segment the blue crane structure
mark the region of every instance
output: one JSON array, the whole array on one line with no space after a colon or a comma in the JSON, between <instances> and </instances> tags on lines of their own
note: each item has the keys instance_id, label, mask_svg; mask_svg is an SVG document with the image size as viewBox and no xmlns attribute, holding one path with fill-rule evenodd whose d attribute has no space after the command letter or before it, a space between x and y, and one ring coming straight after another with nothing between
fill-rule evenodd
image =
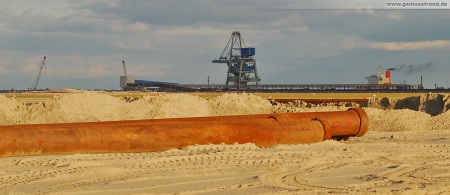
<instances>
[{"instance_id":1,"label":"blue crane structure","mask_svg":"<svg viewBox=\"0 0 450 195\"><path fill-rule=\"evenodd\" d=\"M256 61L253 56L255 55L255 47L246 47L241 35L239 31L234 31L231 36L228 42L219 59L216 59L211 62L216 63L224 63L228 65L227 77L225 85L226 85L230 88L243 89L247 88L247 84L253 82L257 85L261 79L258 75L257 70Z\"/></svg>"}]
</instances>

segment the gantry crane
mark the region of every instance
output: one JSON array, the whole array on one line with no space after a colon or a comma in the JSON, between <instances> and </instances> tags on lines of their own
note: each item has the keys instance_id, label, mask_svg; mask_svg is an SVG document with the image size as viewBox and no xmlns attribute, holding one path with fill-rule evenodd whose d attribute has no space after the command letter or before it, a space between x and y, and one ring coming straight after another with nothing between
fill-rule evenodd
<instances>
[{"instance_id":1,"label":"gantry crane","mask_svg":"<svg viewBox=\"0 0 450 195\"><path fill-rule=\"evenodd\" d=\"M34 85L31 86L31 89L36 90L37 88L37 86L39 82L41 75L45 65L46 60L46 56L45 55L42 61L38 75Z\"/></svg>"},{"instance_id":2,"label":"gantry crane","mask_svg":"<svg viewBox=\"0 0 450 195\"><path fill-rule=\"evenodd\" d=\"M211 62L216 63L226 63L228 67L226 85L234 84L237 89L241 89L246 87L249 82L255 82L257 86L260 79L258 75L256 65L256 61L253 57L255 54L255 48L251 47L246 47L244 42L239 31L234 31L231 36L228 42L219 59L216 59Z\"/></svg>"}]
</instances>

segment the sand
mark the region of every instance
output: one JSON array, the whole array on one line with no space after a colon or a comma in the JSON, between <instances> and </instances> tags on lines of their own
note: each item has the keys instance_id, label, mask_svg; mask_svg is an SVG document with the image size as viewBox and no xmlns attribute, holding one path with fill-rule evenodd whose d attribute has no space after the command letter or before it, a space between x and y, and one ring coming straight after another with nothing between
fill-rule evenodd
<instances>
[{"instance_id":1,"label":"sand","mask_svg":"<svg viewBox=\"0 0 450 195\"><path fill-rule=\"evenodd\" d=\"M376 98L371 100L365 109L370 119L369 131L366 135L343 142L335 141L326 141L321 143L297 145L280 145L268 148L259 148L252 144L189 146L181 150L175 149L164 152L146 153L82 154L50 156L33 156L0 158L0 193L35 193L39 194L60 193L85 194L274 194L326 194L333 193L346 194L350 193L365 194L369 193L394 194L450 194L450 117L448 96L439 94L424 94L419 96L402 99ZM14 98L10 98L0 95L0 125L17 124L71 122L182 117L245 114L345 110L352 106L361 106L354 104L309 105L302 102L273 105L261 98L250 94L227 94L208 100L186 94L161 94L134 99L118 99L104 93L77 92L58 95L49 101L41 102L21 103Z\"/></svg>"},{"instance_id":2,"label":"sand","mask_svg":"<svg viewBox=\"0 0 450 195\"><path fill-rule=\"evenodd\" d=\"M168 118L196 117L209 116L210 110L205 99L199 98L200 97L184 94L159 94L156 96L145 96L142 98L133 101L123 106L121 111L123 115L122 119L129 120L145 119Z\"/></svg>"}]
</instances>

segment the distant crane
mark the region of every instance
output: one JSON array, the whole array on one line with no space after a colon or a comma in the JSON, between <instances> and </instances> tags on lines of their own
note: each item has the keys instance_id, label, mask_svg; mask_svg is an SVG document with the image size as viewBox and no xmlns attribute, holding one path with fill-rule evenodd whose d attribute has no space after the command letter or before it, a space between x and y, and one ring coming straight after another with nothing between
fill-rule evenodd
<instances>
[{"instance_id":1,"label":"distant crane","mask_svg":"<svg viewBox=\"0 0 450 195\"><path fill-rule=\"evenodd\" d=\"M127 73L125 63L126 62L122 61L123 62L123 66L124 76L127 77Z\"/></svg>"},{"instance_id":2,"label":"distant crane","mask_svg":"<svg viewBox=\"0 0 450 195\"><path fill-rule=\"evenodd\" d=\"M34 85L31 86L31 89L36 90L37 88L37 86L39 82L41 75L45 65L46 60L46 56L45 55L42 61L38 75Z\"/></svg>"},{"instance_id":3,"label":"distant crane","mask_svg":"<svg viewBox=\"0 0 450 195\"><path fill-rule=\"evenodd\" d=\"M128 84L134 84L135 82L135 81L134 77L127 74L126 65L125 66L125 61L122 61L124 76L120 76L120 87L125 90L127 90L128 86Z\"/></svg>"},{"instance_id":4,"label":"distant crane","mask_svg":"<svg viewBox=\"0 0 450 195\"><path fill-rule=\"evenodd\" d=\"M246 47L244 42L239 31L234 31L231 36L228 42L219 59L216 59L211 62L216 63L225 63L228 67L226 85L229 85L230 83L234 84L237 89L245 88L249 82L255 82L258 86L258 82L262 79L258 76L256 65L256 61L253 57L255 54L255 48L251 47Z\"/></svg>"}]
</instances>

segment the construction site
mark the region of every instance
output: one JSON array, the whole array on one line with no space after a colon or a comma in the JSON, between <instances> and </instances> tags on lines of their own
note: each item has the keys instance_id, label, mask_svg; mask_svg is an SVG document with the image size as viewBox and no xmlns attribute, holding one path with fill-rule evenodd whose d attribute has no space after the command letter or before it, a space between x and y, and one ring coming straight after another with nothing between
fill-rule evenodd
<instances>
[{"instance_id":1,"label":"construction site","mask_svg":"<svg viewBox=\"0 0 450 195\"><path fill-rule=\"evenodd\" d=\"M429 1L287 0L49 0L40 1L3 0L0 7L0 195L304 195L450 195L450 0Z\"/></svg>"},{"instance_id":2,"label":"construction site","mask_svg":"<svg viewBox=\"0 0 450 195\"><path fill-rule=\"evenodd\" d=\"M367 84L261 84L256 61L256 48L246 46L239 32L234 31L220 57L211 62L227 65L226 79L223 84L183 84L160 81L137 80L127 72L126 62L122 61L123 76L120 76L121 91L94 91L70 89L39 90L39 82L46 69L47 56L43 58L35 81L27 91L0 93L0 194L6 194L204 194L439 194L448 194L450 190L450 143L450 95L446 93L427 93L440 91L424 89L422 81L417 85L393 84L391 74L395 69L378 67L378 73L365 77Z\"/></svg>"}]
</instances>

